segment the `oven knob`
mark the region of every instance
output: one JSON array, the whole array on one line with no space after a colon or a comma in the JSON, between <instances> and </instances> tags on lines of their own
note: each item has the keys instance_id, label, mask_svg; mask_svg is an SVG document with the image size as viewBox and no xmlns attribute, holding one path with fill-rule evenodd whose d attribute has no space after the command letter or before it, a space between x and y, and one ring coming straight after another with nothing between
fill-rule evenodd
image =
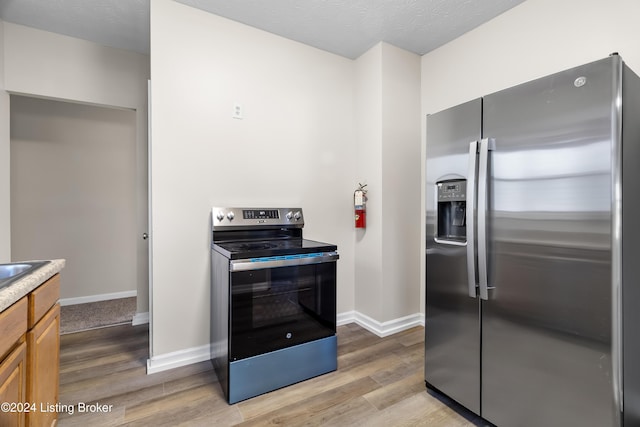
<instances>
[{"instance_id":1,"label":"oven knob","mask_svg":"<svg viewBox=\"0 0 640 427\"><path fill-rule=\"evenodd\" d=\"M291 220L293 216L293 214L290 210L286 215L287 220Z\"/></svg>"},{"instance_id":2,"label":"oven knob","mask_svg":"<svg viewBox=\"0 0 640 427\"><path fill-rule=\"evenodd\" d=\"M296 211L294 215L294 218L296 221L300 219L301 217L301 213L300 211Z\"/></svg>"},{"instance_id":3,"label":"oven knob","mask_svg":"<svg viewBox=\"0 0 640 427\"><path fill-rule=\"evenodd\" d=\"M222 221L224 218L224 213L221 211L220 210L217 214L216 218L220 221Z\"/></svg>"},{"instance_id":4,"label":"oven knob","mask_svg":"<svg viewBox=\"0 0 640 427\"><path fill-rule=\"evenodd\" d=\"M233 220L235 216L233 212L229 212L227 215L227 218L231 221Z\"/></svg>"}]
</instances>

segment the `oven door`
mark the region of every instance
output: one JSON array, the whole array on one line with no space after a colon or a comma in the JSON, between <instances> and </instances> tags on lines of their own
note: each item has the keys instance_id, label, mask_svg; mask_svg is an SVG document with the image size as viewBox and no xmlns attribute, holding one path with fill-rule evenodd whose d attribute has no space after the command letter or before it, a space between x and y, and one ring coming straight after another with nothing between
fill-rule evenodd
<instances>
[{"instance_id":1,"label":"oven door","mask_svg":"<svg viewBox=\"0 0 640 427\"><path fill-rule=\"evenodd\" d=\"M338 255L334 252L310 254L231 261L231 271L230 292L231 296L230 319L230 361L234 361L334 335L336 330L336 262Z\"/></svg>"}]
</instances>

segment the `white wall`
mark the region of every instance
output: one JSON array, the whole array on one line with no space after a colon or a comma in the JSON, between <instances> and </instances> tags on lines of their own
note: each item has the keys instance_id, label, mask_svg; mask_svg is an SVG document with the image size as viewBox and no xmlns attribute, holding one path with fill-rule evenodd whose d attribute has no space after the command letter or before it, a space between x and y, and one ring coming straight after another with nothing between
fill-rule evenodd
<instances>
[{"instance_id":1,"label":"white wall","mask_svg":"<svg viewBox=\"0 0 640 427\"><path fill-rule=\"evenodd\" d=\"M18 260L63 258L67 260L61 292L62 299L135 292L137 287L136 266L136 213L135 160L136 116L134 111L85 105L19 96L11 96L11 249L13 258Z\"/></svg>"},{"instance_id":2,"label":"white wall","mask_svg":"<svg viewBox=\"0 0 640 427\"><path fill-rule=\"evenodd\" d=\"M5 90L11 93L91 104L131 109L136 111L136 169L137 207L136 214L137 228L135 237L137 242L138 312L148 312L148 277L147 242L139 238L147 229L147 83L149 73L149 56L102 46L82 40L5 22L3 34L5 85ZM0 212L8 209L8 200L4 200L0 195ZM0 233L4 233L5 229L0 222Z\"/></svg>"},{"instance_id":3,"label":"white wall","mask_svg":"<svg viewBox=\"0 0 640 427\"><path fill-rule=\"evenodd\" d=\"M379 43L357 59L355 63L355 111L357 134L356 142L357 148L357 156L355 160L358 183L367 184L368 195L367 208L367 227L356 231L355 274L355 310L374 319L380 319L382 312L381 302L383 281L382 220L382 205L383 201L382 184L382 62L383 43Z\"/></svg>"},{"instance_id":4,"label":"white wall","mask_svg":"<svg viewBox=\"0 0 640 427\"><path fill-rule=\"evenodd\" d=\"M4 22L0 20L0 263L11 261L10 244L10 156L10 131L9 127L10 113L10 99L8 94L5 90L4 77Z\"/></svg>"},{"instance_id":5,"label":"white wall","mask_svg":"<svg viewBox=\"0 0 640 427\"><path fill-rule=\"evenodd\" d=\"M383 197L382 212L383 228L382 237L383 285L381 302L384 315L376 320L384 322L417 314L420 309L420 249L424 240L418 232L423 218L420 212L421 188L420 181L421 161L420 92L420 56L383 43L382 48L382 190Z\"/></svg>"},{"instance_id":6,"label":"white wall","mask_svg":"<svg viewBox=\"0 0 640 427\"><path fill-rule=\"evenodd\" d=\"M135 109L146 107L146 81L148 77L148 56L128 51L102 46L86 41L11 23L5 23L5 82L6 90L15 93L33 94L50 98L71 100L101 105Z\"/></svg>"},{"instance_id":7,"label":"white wall","mask_svg":"<svg viewBox=\"0 0 640 427\"><path fill-rule=\"evenodd\" d=\"M639 26L640 4L637 0L565 0L560 2L551 0L528 0L473 31L422 57L422 99L423 141L427 139L424 132L426 115L493 92L536 78L608 56L611 52L619 52L623 59L636 73L640 72ZM424 244L421 256L421 282L424 283ZM424 312L424 288L423 284L421 301ZM424 222L420 235L424 236ZM424 196L421 207L424 213ZM425 147L423 142L423 159Z\"/></svg>"},{"instance_id":8,"label":"white wall","mask_svg":"<svg viewBox=\"0 0 640 427\"><path fill-rule=\"evenodd\" d=\"M355 274L355 311L370 318L374 330L384 333L382 323L418 313L420 292L419 279L420 268L419 253L421 239L418 233L421 217L419 213L420 203L420 57L386 43L379 43L355 61L355 74L357 149L356 165L359 181L368 185L367 228L356 232Z\"/></svg>"},{"instance_id":9,"label":"white wall","mask_svg":"<svg viewBox=\"0 0 640 427\"><path fill-rule=\"evenodd\" d=\"M338 264L338 312L353 310L354 242L352 196L356 180L353 163L355 147L353 73L353 61L167 0L151 2L151 66L152 88L151 103L152 194L153 230L152 359L177 351L209 345L210 233L210 210L212 206L301 206L306 219L304 237L337 244L341 258ZM244 120L232 119L233 105L237 102L244 106Z\"/></svg>"}]
</instances>

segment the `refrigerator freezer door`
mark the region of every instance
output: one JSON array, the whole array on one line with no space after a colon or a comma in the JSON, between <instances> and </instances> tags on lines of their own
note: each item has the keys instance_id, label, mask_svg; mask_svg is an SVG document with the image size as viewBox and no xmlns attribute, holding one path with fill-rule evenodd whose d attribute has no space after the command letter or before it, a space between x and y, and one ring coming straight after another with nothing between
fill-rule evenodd
<instances>
[{"instance_id":1,"label":"refrigerator freezer door","mask_svg":"<svg viewBox=\"0 0 640 427\"><path fill-rule=\"evenodd\" d=\"M482 416L496 425L529 427L550 426L600 427L617 425L612 380L611 218L612 211L612 110L614 103L614 58L608 58L484 97L483 134L496 142L489 159L488 267L489 297L482 305Z\"/></svg>"},{"instance_id":2,"label":"refrigerator freezer door","mask_svg":"<svg viewBox=\"0 0 640 427\"><path fill-rule=\"evenodd\" d=\"M427 117L426 178L426 314L425 337L425 379L427 383L478 414L480 410L480 348L479 299L470 296L467 263L467 243L436 241L438 208L437 183L449 182L454 187L459 180L467 180L466 192L474 191L469 186L469 163L470 142L480 140L482 100L478 99ZM466 225L474 212L467 196L466 215Z\"/></svg>"}]
</instances>

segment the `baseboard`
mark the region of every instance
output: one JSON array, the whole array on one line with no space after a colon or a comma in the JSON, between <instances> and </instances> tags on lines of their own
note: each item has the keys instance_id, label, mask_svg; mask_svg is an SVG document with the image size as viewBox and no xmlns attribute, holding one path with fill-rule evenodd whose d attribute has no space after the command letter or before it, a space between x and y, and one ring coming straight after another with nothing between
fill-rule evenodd
<instances>
[{"instance_id":1,"label":"baseboard","mask_svg":"<svg viewBox=\"0 0 640 427\"><path fill-rule=\"evenodd\" d=\"M337 325L342 325L350 323L355 323L375 334L380 337L385 337L416 326L425 326L425 317L423 313L418 313L384 322L380 322L366 315L356 311L351 311L337 314Z\"/></svg>"},{"instance_id":2,"label":"baseboard","mask_svg":"<svg viewBox=\"0 0 640 427\"><path fill-rule=\"evenodd\" d=\"M363 314L356 311L351 311L337 314L336 319L337 326L351 323L355 323L375 334L380 337L385 337L419 325L424 326L425 320L424 314L418 313L389 321L383 322L379 322ZM208 360L210 361L211 355L210 345L203 346L182 350L153 357L147 360L147 374L152 374ZM148 319L148 313L140 313L141 317L146 314Z\"/></svg>"},{"instance_id":3,"label":"baseboard","mask_svg":"<svg viewBox=\"0 0 640 427\"><path fill-rule=\"evenodd\" d=\"M336 317L336 322L337 326L343 325L351 323L354 323L356 318L356 312L354 311L348 311L350 312L338 313Z\"/></svg>"},{"instance_id":4,"label":"baseboard","mask_svg":"<svg viewBox=\"0 0 640 427\"><path fill-rule=\"evenodd\" d=\"M124 291L114 293L94 295L88 296L69 298L63 298L59 301L61 306L81 304L110 300L125 298L136 297L137 295L137 291Z\"/></svg>"},{"instance_id":5,"label":"baseboard","mask_svg":"<svg viewBox=\"0 0 640 427\"><path fill-rule=\"evenodd\" d=\"M147 374L152 374L176 368L209 360L211 360L210 345L204 345L161 355L153 357L147 360Z\"/></svg>"},{"instance_id":6,"label":"baseboard","mask_svg":"<svg viewBox=\"0 0 640 427\"><path fill-rule=\"evenodd\" d=\"M142 313L135 313L132 320L132 326L135 326L144 324L148 324L150 320L149 321L150 317L149 312L144 312Z\"/></svg>"}]
</instances>

